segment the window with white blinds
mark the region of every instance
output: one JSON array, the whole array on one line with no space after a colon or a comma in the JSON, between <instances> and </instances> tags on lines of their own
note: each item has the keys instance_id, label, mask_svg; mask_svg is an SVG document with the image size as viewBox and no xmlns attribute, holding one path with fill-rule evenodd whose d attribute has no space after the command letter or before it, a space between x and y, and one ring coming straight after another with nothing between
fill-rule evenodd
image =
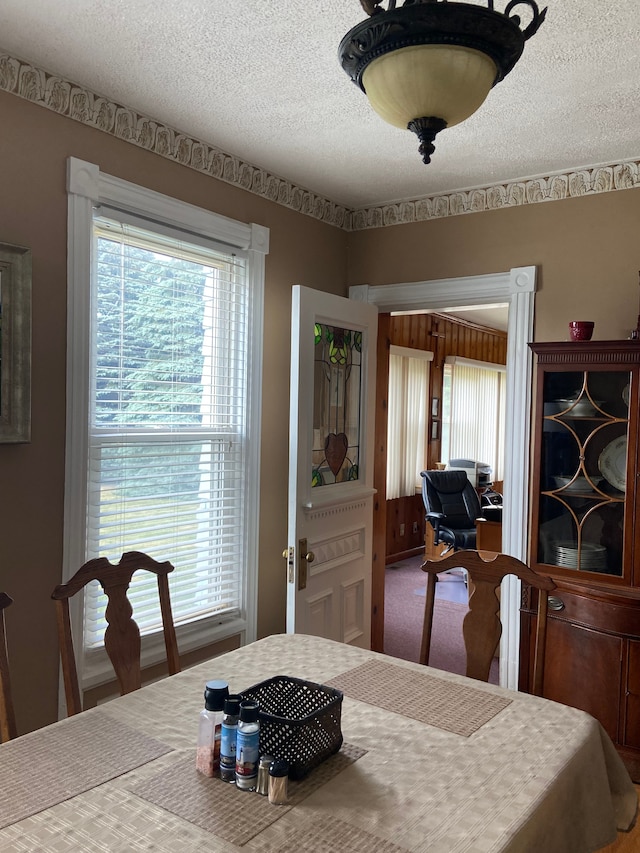
<instances>
[{"instance_id":1,"label":"window with white blinds","mask_svg":"<svg viewBox=\"0 0 640 853\"><path fill-rule=\"evenodd\" d=\"M428 431L429 409L428 405L429 383L429 367L434 353L392 345L390 350L388 403L387 410L387 466L386 499L390 500L403 496L415 494L416 486L420 484L420 473L426 466L429 440Z\"/></svg>"},{"instance_id":2,"label":"window with white blinds","mask_svg":"<svg viewBox=\"0 0 640 853\"><path fill-rule=\"evenodd\" d=\"M247 399L247 333L249 308L246 257L174 238L97 214L94 218L94 269L91 325L95 344L91 373L87 513L87 557L103 555L115 560L127 550L141 550L160 560L170 560L176 568L169 578L175 624L207 615L229 616L239 614L242 596L240 567L244 564L245 434ZM136 572L130 590L135 617L143 633L161 628L155 576ZM103 643L106 597L96 581L85 596L85 645L89 648Z\"/></svg>"},{"instance_id":3,"label":"window with white blinds","mask_svg":"<svg viewBox=\"0 0 640 853\"><path fill-rule=\"evenodd\" d=\"M442 460L462 458L479 461L491 466L494 480L504 480L505 413L506 391L506 368L502 365L483 362L454 356L447 357L444 371Z\"/></svg>"},{"instance_id":4,"label":"window with white blinds","mask_svg":"<svg viewBox=\"0 0 640 853\"><path fill-rule=\"evenodd\" d=\"M141 551L175 566L168 581L180 655L231 637L250 643L256 635L259 493L256 484L260 461L261 368L265 257L269 250L269 230L263 226L239 222L101 172L99 166L70 156L67 169L68 224L67 433L66 437L63 581L67 581L86 560L102 556L116 563L125 551ZM83 691L113 680L113 670L103 645L106 598L97 582L69 600L79 678ZM146 667L166 659L155 576L136 571L129 591L135 618L142 632L141 664Z\"/></svg>"}]
</instances>

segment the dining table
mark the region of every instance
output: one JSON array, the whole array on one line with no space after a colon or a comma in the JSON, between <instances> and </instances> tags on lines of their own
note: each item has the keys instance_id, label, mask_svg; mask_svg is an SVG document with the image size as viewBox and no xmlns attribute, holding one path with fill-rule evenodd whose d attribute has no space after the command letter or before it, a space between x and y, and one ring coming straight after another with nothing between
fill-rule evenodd
<instances>
[{"instance_id":1,"label":"dining table","mask_svg":"<svg viewBox=\"0 0 640 853\"><path fill-rule=\"evenodd\" d=\"M48 852L160 851L170 853L402 853L590 853L605 846L634 824L638 807L636 790L608 735L591 715L561 704L331 640L305 635L276 634L246 645L0 746L0 852ZM267 797L196 772L196 740L205 682L223 678L235 694L279 674L342 690L341 748L299 781L289 781L287 804L272 805Z\"/></svg>"}]
</instances>

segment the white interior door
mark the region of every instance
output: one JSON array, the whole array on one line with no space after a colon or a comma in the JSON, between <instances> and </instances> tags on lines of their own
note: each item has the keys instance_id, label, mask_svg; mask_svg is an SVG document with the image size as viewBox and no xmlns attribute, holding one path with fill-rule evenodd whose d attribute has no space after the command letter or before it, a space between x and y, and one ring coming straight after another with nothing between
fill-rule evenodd
<instances>
[{"instance_id":1,"label":"white interior door","mask_svg":"<svg viewBox=\"0 0 640 853\"><path fill-rule=\"evenodd\" d=\"M311 634L370 648L373 490L373 457L377 307L295 285L292 297L292 333L288 523L287 572L287 632Z\"/></svg>"}]
</instances>

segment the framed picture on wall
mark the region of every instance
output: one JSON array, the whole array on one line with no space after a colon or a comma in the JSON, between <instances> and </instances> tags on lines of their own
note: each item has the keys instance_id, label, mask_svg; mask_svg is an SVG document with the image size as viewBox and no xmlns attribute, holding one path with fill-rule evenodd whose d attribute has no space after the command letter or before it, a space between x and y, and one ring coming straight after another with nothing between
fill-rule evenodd
<instances>
[{"instance_id":1,"label":"framed picture on wall","mask_svg":"<svg viewBox=\"0 0 640 853\"><path fill-rule=\"evenodd\" d=\"M439 418L439 398L433 396L431 406L431 418Z\"/></svg>"},{"instance_id":2,"label":"framed picture on wall","mask_svg":"<svg viewBox=\"0 0 640 853\"><path fill-rule=\"evenodd\" d=\"M440 420L432 420L431 425L431 441L440 439Z\"/></svg>"},{"instance_id":3,"label":"framed picture on wall","mask_svg":"<svg viewBox=\"0 0 640 853\"><path fill-rule=\"evenodd\" d=\"M31 251L23 247L0 243L0 443L25 443L30 441L31 433L30 415L31 411Z\"/></svg>"}]
</instances>

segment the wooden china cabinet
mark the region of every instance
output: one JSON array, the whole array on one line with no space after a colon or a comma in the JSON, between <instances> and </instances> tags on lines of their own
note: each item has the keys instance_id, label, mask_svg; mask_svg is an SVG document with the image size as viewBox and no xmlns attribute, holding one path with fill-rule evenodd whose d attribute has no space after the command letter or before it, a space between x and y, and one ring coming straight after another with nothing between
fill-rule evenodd
<instances>
[{"instance_id":1,"label":"wooden china cabinet","mask_svg":"<svg viewBox=\"0 0 640 853\"><path fill-rule=\"evenodd\" d=\"M640 340L529 344L536 357L530 544L530 564L536 571L552 576L558 588L549 597L547 644L543 696L585 710L597 718L615 743L635 782L640 781L640 525L636 523L640 512L639 434L640 428ZM536 602L531 589L522 590L520 689L530 689Z\"/></svg>"}]
</instances>

